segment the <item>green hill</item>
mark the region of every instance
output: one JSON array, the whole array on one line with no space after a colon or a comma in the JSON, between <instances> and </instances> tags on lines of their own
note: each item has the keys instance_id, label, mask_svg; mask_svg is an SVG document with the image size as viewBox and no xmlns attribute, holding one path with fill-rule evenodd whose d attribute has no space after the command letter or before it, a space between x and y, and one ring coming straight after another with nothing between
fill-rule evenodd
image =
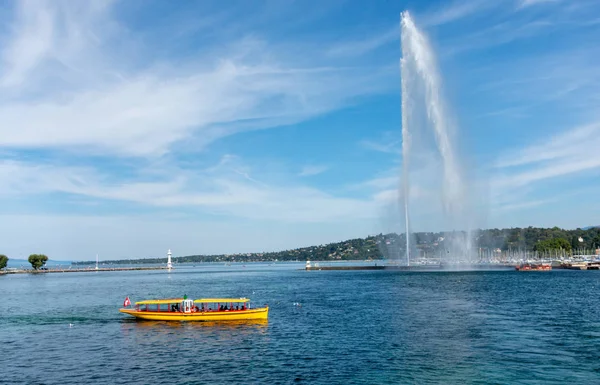
<instances>
[{"instance_id":1,"label":"green hill","mask_svg":"<svg viewBox=\"0 0 600 385\"><path fill-rule=\"evenodd\" d=\"M274 252L228 254L216 255L191 255L172 258L175 263L198 262L248 262L271 261L332 261L400 258L405 255L405 236L391 233L327 244ZM600 246L600 228L567 230L556 227L552 228L529 228L494 229L480 230L473 232L474 245L483 250L511 250L532 251L536 249L536 244L553 239L566 239L573 250L582 249L592 250ZM467 236L465 232L421 232L411 234L413 244L423 253L431 255L445 252L448 244L455 240L463 239ZM166 257L156 258L131 259L112 261L108 262L120 264L166 263ZM82 265L95 263L93 260L73 263Z\"/></svg>"}]
</instances>

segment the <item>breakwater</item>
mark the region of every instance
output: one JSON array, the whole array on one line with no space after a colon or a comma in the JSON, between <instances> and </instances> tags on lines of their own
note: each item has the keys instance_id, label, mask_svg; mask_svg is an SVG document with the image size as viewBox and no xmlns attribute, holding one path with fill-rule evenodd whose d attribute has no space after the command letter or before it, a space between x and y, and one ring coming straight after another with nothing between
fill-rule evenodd
<instances>
[{"instance_id":1,"label":"breakwater","mask_svg":"<svg viewBox=\"0 0 600 385\"><path fill-rule=\"evenodd\" d=\"M113 268L106 268L78 269L80 268L72 269L53 269L43 270L21 269L11 269L4 271L0 271L0 275L7 274L36 274L59 273L70 273L93 272L122 271L149 270L166 270L166 267L115 267Z\"/></svg>"},{"instance_id":2,"label":"breakwater","mask_svg":"<svg viewBox=\"0 0 600 385\"><path fill-rule=\"evenodd\" d=\"M390 265L384 265L350 266L346 265L342 266L317 266L313 265L304 267L304 270L313 271L324 270L322 271L333 270L339 271L344 270L379 270L402 271L467 271L471 270L478 271L483 271L514 270L514 265L510 264L498 264L494 265L488 264L474 264L470 265L414 265L410 266Z\"/></svg>"},{"instance_id":3,"label":"breakwater","mask_svg":"<svg viewBox=\"0 0 600 385\"><path fill-rule=\"evenodd\" d=\"M507 271L514 270L518 264L506 264L459 264L437 265L413 265L409 266L391 265L350 265L328 266L310 265L300 270L317 271L321 270L326 271L359 270L384 270L407 271L497 271ZM552 264L552 269L579 270L600 270L600 262L580 262L578 263L568 263Z\"/></svg>"}]
</instances>

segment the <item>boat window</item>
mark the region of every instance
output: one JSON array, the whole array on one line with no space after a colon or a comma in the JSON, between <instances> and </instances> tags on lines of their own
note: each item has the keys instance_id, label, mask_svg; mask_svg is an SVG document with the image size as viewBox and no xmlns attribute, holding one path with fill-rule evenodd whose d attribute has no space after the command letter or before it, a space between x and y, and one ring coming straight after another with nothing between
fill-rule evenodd
<instances>
[{"instance_id":1,"label":"boat window","mask_svg":"<svg viewBox=\"0 0 600 385\"><path fill-rule=\"evenodd\" d=\"M158 305L156 304L149 304L151 305L147 305L148 309L148 311L158 311Z\"/></svg>"},{"instance_id":2,"label":"boat window","mask_svg":"<svg viewBox=\"0 0 600 385\"><path fill-rule=\"evenodd\" d=\"M164 312L168 312L169 310L169 304L160 304L159 307L159 311Z\"/></svg>"}]
</instances>

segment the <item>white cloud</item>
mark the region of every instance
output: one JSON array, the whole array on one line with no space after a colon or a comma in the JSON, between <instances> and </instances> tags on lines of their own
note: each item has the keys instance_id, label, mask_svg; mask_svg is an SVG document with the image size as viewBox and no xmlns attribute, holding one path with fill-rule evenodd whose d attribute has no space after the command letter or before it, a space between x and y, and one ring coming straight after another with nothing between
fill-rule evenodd
<instances>
[{"instance_id":1,"label":"white cloud","mask_svg":"<svg viewBox=\"0 0 600 385\"><path fill-rule=\"evenodd\" d=\"M303 167L301 171L298 175L302 177L308 176L312 176L320 174L328 170L330 166L322 165L308 165Z\"/></svg>"},{"instance_id":2,"label":"white cloud","mask_svg":"<svg viewBox=\"0 0 600 385\"><path fill-rule=\"evenodd\" d=\"M355 56L362 56L381 47L391 43L395 41L400 42L400 29L399 24L386 31L369 37L365 39L341 43L334 46L327 51L328 56L338 56L342 57Z\"/></svg>"},{"instance_id":3,"label":"white cloud","mask_svg":"<svg viewBox=\"0 0 600 385\"><path fill-rule=\"evenodd\" d=\"M600 169L600 158L594 156L600 146L600 123L595 123L579 127L556 134L547 139L511 152L497 161L497 175L492 182L495 199L502 199L501 197L507 195L511 196L515 194L515 189L521 190L528 186L534 187L534 183L577 175L583 172L592 172ZM547 203L546 200L535 199L540 204ZM514 206L514 202L508 202L509 207ZM537 188L537 193L542 192ZM518 198L513 200L522 200Z\"/></svg>"},{"instance_id":4,"label":"white cloud","mask_svg":"<svg viewBox=\"0 0 600 385\"><path fill-rule=\"evenodd\" d=\"M400 177L400 173L396 170L385 174L393 174L390 176L382 176L376 177L360 184L360 186L364 186L373 188L378 189L386 189L399 186Z\"/></svg>"},{"instance_id":5,"label":"white cloud","mask_svg":"<svg viewBox=\"0 0 600 385\"><path fill-rule=\"evenodd\" d=\"M0 162L0 195L23 196L58 192L72 194L95 199L121 201L141 204L148 207L179 208L195 208L228 217L236 217L287 222L333 222L344 220L372 218L377 215L378 203L374 196L361 199L332 196L317 189L304 186L287 186L267 185L258 183L246 172L240 173L228 165L203 171L189 172L180 169L176 177L164 177L157 180L117 180L113 177L99 174L92 169L69 167L39 166L13 161Z\"/></svg>"},{"instance_id":6,"label":"white cloud","mask_svg":"<svg viewBox=\"0 0 600 385\"><path fill-rule=\"evenodd\" d=\"M461 36L447 43L447 48L443 49L444 54L449 56L463 53L467 53L476 50L483 50L515 42L533 38L547 32L557 25L549 20L536 20L527 22L523 22L510 19L470 33L468 40Z\"/></svg>"},{"instance_id":7,"label":"white cloud","mask_svg":"<svg viewBox=\"0 0 600 385\"><path fill-rule=\"evenodd\" d=\"M301 71L290 71L283 73L276 68L250 68L226 62L213 70L184 77L159 77L152 75L141 75L134 79L107 85L100 89L77 94L65 101L52 100L41 103L15 102L0 106L0 147L58 147L81 146L123 154L142 155L165 152L174 142L201 131L203 144L241 130L265 127L302 120L338 107L364 91L352 90L350 83L340 87L340 72L325 71L321 74L308 74ZM371 76L357 73L354 86L359 86Z\"/></svg>"},{"instance_id":8,"label":"white cloud","mask_svg":"<svg viewBox=\"0 0 600 385\"><path fill-rule=\"evenodd\" d=\"M126 46L128 34L121 31L109 17L111 9L102 1L72 7L66 2L45 2L39 7L27 2L20 9L12 39L2 52L5 92L0 101L0 147L21 148L74 148L121 155L145 156L165 154L176 142L192 138L196 148L222 137L242 131L295 123L341 107L358 97L381 91L389 87L384 80L388 74L376 69L324 67L298 68L286 60L286 53L272 50L267 43L254 38L241 40L224 48L204 50L199 56L175 62L152 63L139 68L131 57L118 54L113 46ZM121 33L116 36L105 34L99 26Z\"/></svg>"},{"instance_id":9,"label":"white cloud","mask_svg":"<svg viewBox=\"0 0 600 385\"><path fill-rule=\"evenodd\" d=\"M473 15L493 5L493 2L482 0L465 0L461 1L457 1L424 15L423 20L424 25L435 26L454 22Z\"/></svg>"},{"instance_id":10,"label":"white cloud","mask_svg":"<svg viewBox=\"0 0 600 385\"><path fill-rule=\"evenodd\" d=\"M594 123L561 132L539 143L528 146L500 159L496 167L505 167L525 165L547 161L563 161L588 155L600 146L600 123Z\"/></svg>"},{"instance_id":11,"label":"white cloud","mask_svg":"<svg viewBox=\"0 0 600 385\"><path fill-rule=\"evenodd\" d=\"M377 142L368 140L364 140L359 143L366 148L379 152L388 153L400 153L400 141L381 142Z\"/></svg>"},{"instance_id":12,"label":"white cloud","mask_svg":"<svg viewBox=\"0 0 600 385\"><path fill-rule=\"evenodd\" d=\"M556 201L552 199L547 199L545 200L537 200L520 202L502 205L495 207L494 210L498 211L502 211L521 210L533 208L548 204Z\"/></svg>"},{"instance_id":13,"label":"white cloud","mask_svg":"<svg viewBox=\"0 0 600 385\"><path fill-rule=\"evenodd\" d=\"M519 7L521 8L525 8L530 6L542 4L547 3L557 3L563 1L561 0L520 0Z\"/></svg>"},{"instance_id":14,"label":"white cloud","mask_svg":"<svg viewBox=\"0 0 600 385\"><path fill-rule=\"evenodd\" d=\"M10 33L1 53L2 61L2 74L0 84L5 90L22 94L24 89L40 91L35 82L48 83L47 77L51 74L62 78L66 70L79 72L92 66L97 69L103 59L98 53L102 40L110 36L116 27L109 17L109 12L113 0L93 0L83 3L77 3L61 0L52 1L42 0L25 0L16 2L15 17L10 29ZM93 73L94 78L102 77L101 73Z\"/></svg>"},{"instance_id":15,"label":"white cloud","mask_svg":"<svg viewBox=\"0 0 600 385\"><path fill-rule=\"evenodd\" d=\"M53 44L54 25L52 13L47 8L47 4L40 1L37 5L30 1L22 1L18 10L18 17L19 21L15 27L13 40L3 49L2 60L4 63L4 70L1 78L0 85L5 86L16 86L22 83L28 75L48 54Z\"/></svg>"}]
</instances>

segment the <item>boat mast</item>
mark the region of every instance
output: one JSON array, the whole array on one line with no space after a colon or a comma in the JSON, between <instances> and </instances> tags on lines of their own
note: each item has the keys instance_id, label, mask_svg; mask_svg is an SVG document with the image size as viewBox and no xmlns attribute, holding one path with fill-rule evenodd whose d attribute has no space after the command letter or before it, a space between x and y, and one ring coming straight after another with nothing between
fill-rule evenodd
<instances>
[{"instance_id":1,"label":"boat mast","mask_svg":"<svg viewBox=\"0 0 600 385\"><path fill-rule=\"evenodd\" d=\"M98 254L96 254L96 264L95 269L98 270Z\"/></svg>"}]
</instances>

